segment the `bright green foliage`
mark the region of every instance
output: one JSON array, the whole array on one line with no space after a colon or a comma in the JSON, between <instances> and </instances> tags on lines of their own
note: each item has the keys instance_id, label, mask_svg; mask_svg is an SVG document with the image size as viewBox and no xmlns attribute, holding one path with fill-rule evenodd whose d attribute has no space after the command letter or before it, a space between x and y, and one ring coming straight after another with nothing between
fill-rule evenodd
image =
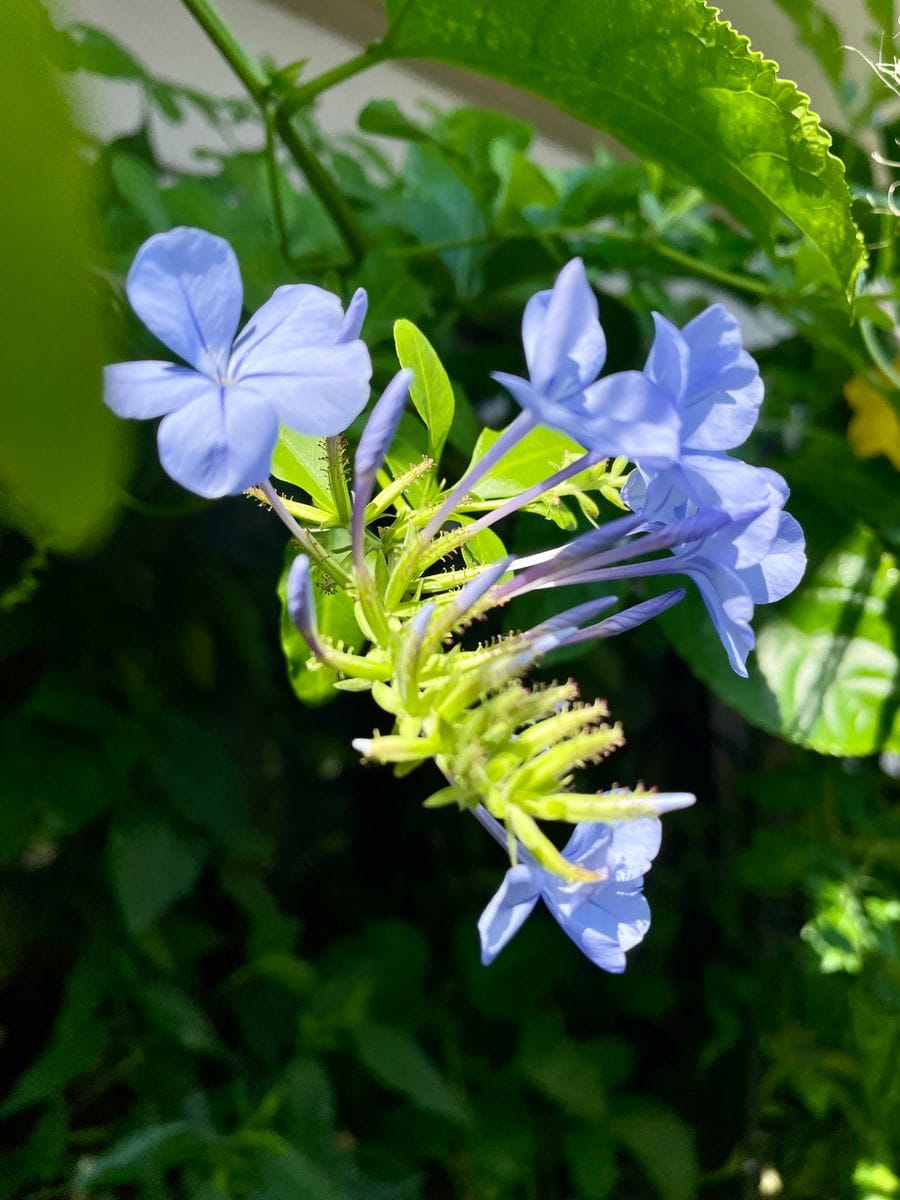
<instances>
[{"instance_id":1,"label":"bright green foliage","mask_svg":"<svg viewBox=\"0 0 900 1200\"><path fill-rule=\"evenodd\" d=\"M834 281L850 294L864 259L863 247L850 214L850 198L840 161L829 152L830 140L795 84L777 78L777 65L750 51L747 43L702 0L580 0L566 5L565 20L556 20L540 0L464 0L449 6L437 0L388 0L389 26L387 45L390 55L440 59L504 79L549 98L566 111L609 132L631 150L696 185L727 208L765 243L771 238L781 213L794 223L827 260Z\"/></svg>"},{"instance_id":2,"label":"bright green foliage","mask_svg":"<svg viewBox=\"0 0 900 1200\"><path fill-rule=\"evenodd\" d=\"M823 561L813 562L801 591L770 614L760 613L756 657L757 669L748 682L735 680L701 632L701 607L694 601L665 619L675 643L693 665L695 671L734 707L760 726L822 753L860 756L886 750L900 751L900 720L896 700L900 671L896 633L900 616L900 568L894 555L886 552L877 537L864 528L858 528L832 547Z\"/></svg>"}]
</instances>

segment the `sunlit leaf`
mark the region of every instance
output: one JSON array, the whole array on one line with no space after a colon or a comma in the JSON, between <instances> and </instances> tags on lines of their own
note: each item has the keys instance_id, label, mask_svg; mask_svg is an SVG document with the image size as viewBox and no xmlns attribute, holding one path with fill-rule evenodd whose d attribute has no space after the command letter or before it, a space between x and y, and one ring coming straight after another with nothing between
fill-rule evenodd
<instances>
[{"instance_id":1,"label":"sunlit leaf","mask_svg":"<svg viewBox=\"0 0 900 1200\"><path fill-rule=\"evenodd\" d=\"M830 140L795 84L778 78L776 65L758 54L702 0L574 0L565 7L565 20L556 20L543 0L459 0L450 7L439 0L386 0L391 23L386 46L392 56L437 59L495 76L544 96L575 116L607 131L639 155L657 161L723 204L764 243L773 236L783 215L800 228L828 263L833 283L850 293L864 259L861 239L852 218L842 164L829 153Z\"/></svg>"}]
</instances>

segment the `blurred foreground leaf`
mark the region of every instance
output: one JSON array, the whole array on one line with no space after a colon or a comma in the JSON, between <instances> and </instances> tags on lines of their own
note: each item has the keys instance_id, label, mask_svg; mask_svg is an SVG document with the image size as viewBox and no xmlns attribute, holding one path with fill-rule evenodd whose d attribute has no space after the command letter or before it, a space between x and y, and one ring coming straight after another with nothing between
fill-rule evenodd
<instances>
[{"instance_id":1,"label":"blurred foreground leaf","mask_svg":"<svg viewBox=\"0 0 900 1200\"><path fill-rule=\"evenodd\" d=\"M0 302L3 353L0 357L0 390L5 398L0 449L0 516L40 542L61 550L76 550L98 540L109 521L116 503L116 485L122 470L123 429L101 403L101 367L107 356L101 321L89 291L100 282L89 280L87 268L93 231L86 166L77 152L64 98L41 44L43 31L35 5L5 5L0 16L0 139L4 146L4 181L0 212L0 245L5 276Z\"/></svg>"}]
</instances>

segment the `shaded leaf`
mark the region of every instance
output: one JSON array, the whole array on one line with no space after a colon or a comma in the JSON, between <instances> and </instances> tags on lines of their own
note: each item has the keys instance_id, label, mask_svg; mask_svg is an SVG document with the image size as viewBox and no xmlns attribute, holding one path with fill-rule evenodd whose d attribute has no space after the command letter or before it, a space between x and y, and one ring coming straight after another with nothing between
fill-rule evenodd
<instances>
[{"instance_id":1,"label":"shaded leaf","mask_svg":"<svg viewBox=\"0 0 900 1200\"><path fill-rule=\"evenodd\" d=\"M109 858L111 877L126 924L132 933L138 933L148 928L173 904L190 891L202 868L208 849L206 843L177 831L161 817L133 817L119 816L110 830Z\"/></svg>"},{"instance_id":2,"label":"shaded leaf","mask_svg":"<svg viewBox=\"0 0 900 1200\"><path fill-rule=\"evenodd\" d=\"M357 1055L362 1063L382 1085L405 1096L417 1107L456 1122L466 1121L466 1113L459 1098L415 1040L404 1031L366 1021L355 1027L353 1033Z\"/></svg>"}]
</instances>

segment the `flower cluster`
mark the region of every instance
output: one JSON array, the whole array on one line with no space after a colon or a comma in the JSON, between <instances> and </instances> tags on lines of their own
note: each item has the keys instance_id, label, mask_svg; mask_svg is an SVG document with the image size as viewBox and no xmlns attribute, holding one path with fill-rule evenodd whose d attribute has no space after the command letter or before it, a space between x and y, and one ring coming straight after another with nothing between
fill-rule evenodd
<instances>
[{"instance_id":1,"label":"flower cluster","mask_svg":"<svg viewBox=\"0 0 900 1200\"><path fill-rule=\"evenodd\" d=\"M236 336L243 303L236 257L225 241L199 230L179 229L151 238L139 251L126 282L129 301L150 331L184 362L124 362L106 368L106 402L123 417L163 417L158 434L161 464L175 480L206 498L250 490L278 515L295 538L284 587L286 612L306 643L309 669L329 671L336 686L367 690L393 721L393 731L353 742L364 757L407 771L430 759L448 784L425 801L429 807L453 804L470 812L510 853L511 867L479 922L484 962L491 962L542 897L559 923L593 963L617 973L650 924L642 880L660 846L660 815L693 803L694 796L634 789L581 794L572 788L575 769L603 758L622 742L603 702L581 703L574 683L527 687L522 680L539 659L558 647L619 635L681 601L685 590L675 587L618 611L601 586L617 580L681 575L696 583L734 670L746 676L754 605L776 600L794 589L804 570L803 532L783 508L789 492L781 476L730 456L753 430L764 392L756 364L743 348L737 322L720 304L707 309L681 330L655 313L656 335L644 369L601 375L607 352L595 295L578 258L565 265L552 288L530 298L521 328L528 377L495 374L522 412L450 489L444 489L430 458L388 471L385 464L416 377L406 366L387 384L358 440L350 495L337 438L365 408L372 362L359 335L366 312L366 293L356 292L345 312L337 296L307 284L279 288ZM524 558L472 559L476 536L514 512L575 495L593 527L546 551ZM280 497L269 479L280 427L326 440L334 512ZM478 617L531 591L575 583L598 584L598 595L525 631L471 648L465 631ZM547 465L547 477L498 502L479 500L479 485L517 444L541 426L560 432L584 450ZM349 590L367 650L350 653L317 623L316 590L319 581ZM599 524L591 491L616 497L628 514ZM342 523L350 536L350 559L335 554L320 531ZM576 827L561 852L539 825L549 819Z\"/></svg>"}]
</instances>

